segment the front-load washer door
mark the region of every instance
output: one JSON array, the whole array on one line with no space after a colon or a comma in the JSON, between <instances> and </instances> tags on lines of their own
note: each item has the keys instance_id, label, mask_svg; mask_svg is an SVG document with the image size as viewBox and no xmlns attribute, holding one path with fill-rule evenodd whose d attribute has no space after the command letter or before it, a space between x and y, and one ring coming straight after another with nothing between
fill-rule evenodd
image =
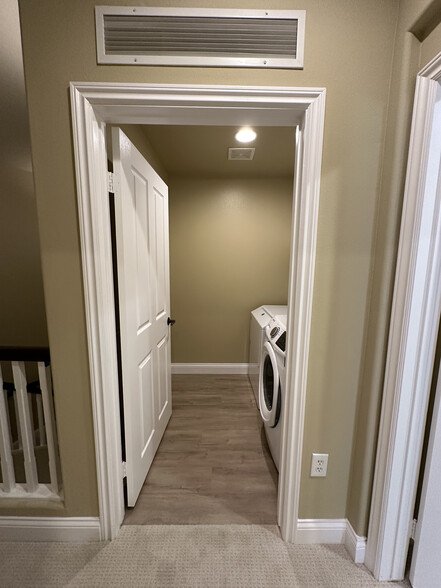
<instances>
[{"instance_id":1,"label":"front-load washer door","mask_svg":"<svg viewBox=\"0 0 441 588\"><path fill-rule=\"evenodd\" d=\"M268 341L264 344L260 368L259 397L260 412L263 420L270 427L275 427L278 423L280 415L281 403L281 391L279 373L276 356L271 344Z\"/></svg>"}]
</instances>

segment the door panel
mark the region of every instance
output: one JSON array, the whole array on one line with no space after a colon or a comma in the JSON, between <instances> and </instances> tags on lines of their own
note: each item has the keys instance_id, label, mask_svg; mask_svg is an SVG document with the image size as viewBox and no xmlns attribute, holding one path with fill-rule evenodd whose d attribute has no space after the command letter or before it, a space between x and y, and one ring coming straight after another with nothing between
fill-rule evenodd
<instances>
[{"instance_id":1,"label":"door panel","mask_svg":"<svg viewBox=\"0 0 441 588\"><path fill-rule=\"evenodd\" d=\"M441 376L439 372L437 388L425 468L422 492L410 572L410 580L413 588L436 588L440 587L441 569L440 549L441 541L441 504L440 497L441 475L439 466L441 459Z\"/></svg>"},{"instance_id":2,"label":"door panel","mask_svg":"<svg viewBox=\"0 0 441 588\"><path fill-rule=\"evenodd\" d=\"M158 368L159 384L158 389L159 393L158 404L158 418L161 420L165 411L166 411L169 396L168 391L169 387L168 372L168 366L169 364L167 340L164 338L158 345Z\"/></svg>"},{"instance_id":3,"label":"door panel","mask_svg":"<svg viewBox=\"0 0 441 588\"><path fill-rule=\"evenodd\" d=\"M164 228L167 220L164 217L164 212L165 208L164 203L164 196L154 189L155 203L155 223L157 227L162 227L163 229L159 234L155 244L157 249L155 250L156 256L157 281L156 286L156 316L158 317L163 316L166 312L167 303L166 296L166 277L168 273L168 265L166 261L166 255L168 259L168 248L165 243L165 236Z\"/></svg>"},{"instance_id":4,"label":"door panel","mask_svg":"<svg viewBox=\"0 0 441 588\"><path fill-rule=\"evenodd\" d=\"M436 390L425 465L414 547L411 561L410 578L411 583L414 588L436 588L440 587L441 569L440 547L441 543L441 502L440 498L441 476L441 469L439 465L441 461L441 372L438 371ZM432 128L432 137L430 147L430 155L426 172L425 183L425 202L432 201L439 202L441 190L441 86L438 86L437 97L433 113ZM439 320L438 316L433 320Z\"/></svg>"},{"instance_id":5,"label":"door panel","mask_svg":"<svg viewBox=\"0 0 441 588\"><path fill-rule=\"evenodd\" d=\"M147 474L171 414L170 338L168 322L170 300L169 281L168 188L159 176L119 129L112 129L115 183L115 218L119 297L122 377L126 457L128 506L134 506Z\"/></svg>"}]
</instances>

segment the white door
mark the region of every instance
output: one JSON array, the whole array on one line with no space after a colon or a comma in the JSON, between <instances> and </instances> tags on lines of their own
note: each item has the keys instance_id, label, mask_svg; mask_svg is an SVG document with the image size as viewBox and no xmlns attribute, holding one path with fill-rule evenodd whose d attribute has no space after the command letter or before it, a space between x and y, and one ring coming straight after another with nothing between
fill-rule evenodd
<instances>
[{"instance_id":1,"label":"white door","mask_svg":"<svg viewBox=\"0 0 441 588\"><path fill-rule=\"evenodd\" d=\"M168 187L119 128L113 128L112 135L115 193L115 215L117 255L122 375L127 481L128 506L134 506L171 415L170 327L168 323L170 302L169 279Z\"/></svg>"},{"instance_id":2,"label":"white door","mask_svg":"<svg viewBox=\"0 0 441 588\"><path fill-rule=\"evenodd\" d=\"M413 588L439 588L441 580L441 501L440 497L441 479L441 471L440 467L441 459L441 373L439 373L436 395L431 425L430 436L426 460L421 499L415 536L415 542L412 557L410 575L410 580Z\"/></svg>"},{"instance_id":3,"label":"white door","mask_svg":"<svg viewBox=\"0 0 441 588\"><path fill-rule=\"evenodd\" d=\"M441 369L438 375L436 394L431 424L430 434L425 466L422 490L415 536L415 542L411 561L410 580L414 588L438 588L441 584L441 501L440 497L441 477L441 373ZM433 114L432 133L432 139L426 177L426 199L432 198L439 201L441 190L441 86L438 86L437 98Z\"/></svg>"}]
</instances>

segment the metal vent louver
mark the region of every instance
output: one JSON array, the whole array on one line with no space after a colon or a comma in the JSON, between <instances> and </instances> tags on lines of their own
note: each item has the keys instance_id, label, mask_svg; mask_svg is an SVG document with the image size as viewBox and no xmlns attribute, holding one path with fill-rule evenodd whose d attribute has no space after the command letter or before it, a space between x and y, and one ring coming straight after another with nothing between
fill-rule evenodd
<instances>
[{"instance_id":1,"label":"metal vent louver","mask_svg":"<svg viewBox=\"0 0 441 588\"><path fill-rule=\"evenodd\" d=\"M99 64L121 64L261 67L302 68L303 62L305 11L264 11L161 8L96 6L97 55Z\"/></svg>"},{"instance_id":2,"label":"metal vent louver","mask_svg":"<svg viewBox=\"0 0 441 588\"><path fill-rule=\"evenodd\" d=\"M228 159L231 160L249 161L253 160L255 152L255 148L250 148L247 147L243 148L228 148Z\"/></svg>"}]
</instances>

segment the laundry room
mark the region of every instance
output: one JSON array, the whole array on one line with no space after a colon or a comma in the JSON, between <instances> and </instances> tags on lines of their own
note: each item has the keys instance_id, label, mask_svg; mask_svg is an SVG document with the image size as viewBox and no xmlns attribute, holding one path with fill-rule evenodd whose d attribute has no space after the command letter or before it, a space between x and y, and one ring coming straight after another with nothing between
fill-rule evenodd
<instances>
[{"instance_id":1,"label":"laundry room","mask_svg":"<svg viewBox=\"0 0 441 588\"><path fill-rule=\"evenodd\" d=\"M175 324L171 327L172 415L135 506L126 512L125 524L184 523L272 523L277 521L277 471L260 412L257 386L259 355L263 347L264 329L260 333L258 356L250 347L253 319L252 312L264 305L286 309L288 292L295 141L295 129L286 127L261 127L254 129L258 136L246 146L234 139L239 127L148 125L125 125L120 128L168 186L169 212L170 312ZM251 148L252 159L229 159L229 148ZM273 414L280 418L280 398L275 400Z\"/></svg>"}]
</instances>

